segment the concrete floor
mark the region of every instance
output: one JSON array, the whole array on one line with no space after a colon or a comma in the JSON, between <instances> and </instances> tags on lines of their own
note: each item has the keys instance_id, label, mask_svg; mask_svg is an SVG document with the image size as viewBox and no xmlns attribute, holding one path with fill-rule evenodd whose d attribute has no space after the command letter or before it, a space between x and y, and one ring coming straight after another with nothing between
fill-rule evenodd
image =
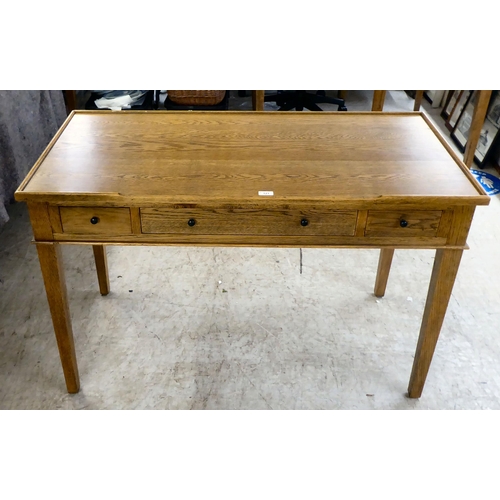
<instances>
[{"instance_id":1,"label":"concrete floor","mask_svg":"<svg viewBox=\"0 0 500 500\"><path fill-rule=\"evenodd\" d=\"M432 250L403 250L396 252L386 297L379 300L372 295L379 252L374 250L303 249L300 273L300 249L107 247L112 291L106 298L99 295L91 247L63 246L63 253L82 388L78 395L69 395L66 391L46 299L26 208L23 203L10 206L11 221L0 230L0 409L500 409L500 283L500 262L497 252L500 247L500 199L493 196L490 206L477 208L469 239L470 250L465 253L422 398L414 401L405 397L433 260ZM401 91L390 91L387 97L385 110L411 110L414 102ZM372 93L351 91L346 102L350 110L370 109ZM231 98L231 107L246 109L250 100ZM424 103L424 107L439 124L438 112Z\"/></svg>"}]
</instances>

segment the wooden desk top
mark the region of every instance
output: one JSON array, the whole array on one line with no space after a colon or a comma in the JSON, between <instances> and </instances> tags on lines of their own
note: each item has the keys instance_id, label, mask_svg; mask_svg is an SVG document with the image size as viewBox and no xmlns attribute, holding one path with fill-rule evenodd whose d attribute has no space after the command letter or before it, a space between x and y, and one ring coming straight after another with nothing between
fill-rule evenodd
<instances>
[{"instance_id":1,"label":"wooden desk top","mask_svg":"<svg viewBox=\"0 0 500 500\"><path fill-rule=\"evenodd\" d=\"M376 202L380 200L415 202L432 199L467 205L487 205L489 198L465 166L433 129L422 113L381 113L325 112L321 113L225 112L137 112L77 111L71 115L15 194L18 201L46 201L58 203L92 200L109 204L126 205L143 202L180 203L212 200L267 203L271 197L258 196L259 191L274 191L273 203L306 200L310 202L363 200Z\"/></svg>"}]
</instances>

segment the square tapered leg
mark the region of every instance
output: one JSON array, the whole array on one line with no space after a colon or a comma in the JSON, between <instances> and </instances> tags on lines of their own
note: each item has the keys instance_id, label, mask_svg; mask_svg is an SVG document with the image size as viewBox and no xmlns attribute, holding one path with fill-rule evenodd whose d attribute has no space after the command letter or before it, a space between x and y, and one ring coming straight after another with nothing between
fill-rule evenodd
<instances>
[{"instance_id":1,"label":"square tapered leg","mask_svg":"<svg viewBox=\"0 0 500 500\"><path fill-rule=\"evenodd\" d=\"M80 388L80 384L72 329L68 303L67 293L62 260L61 249L59 243L37 243L37 249L43 278L60 356L67 388L69 393L77 393Z\"/></svg>"},{"instance_id":2,"label":"square tapered leg","mask_svg":"<svg viewBox=\"0 0 500 500\"><path fill-rule=\"evenodd\" d=\"M408 397L417 399L421 396L436 345L444 319L463 252L463 249L438 249L436 253L433 269L418 342L408 389Z\"/></svg>"},{"instance_id":3,"label":"square tapered leg","mask_svg":"<svg viewBox=\"0 0 500 500\"><path fill-rule=\"evenodd\" d=\"M374 295L377 297L383 297L385 294L387 283L392 262L394 253L394 249L385 249L381 249L380 254L378 267L376 281L374 289Z\"/></svg>"},{"instance_id":4,"label":"square tapered leg","mask_svg":"<svg viewBox=\"0 0 500 500\"><path fill-rule=\"evenodd\" d=\"M110 291L110 286L107 261L106 249L104 245L93 245L93 250L94 256L98 279L99 287L101 295L107 295Z\"/></svg>"}]
</instances>

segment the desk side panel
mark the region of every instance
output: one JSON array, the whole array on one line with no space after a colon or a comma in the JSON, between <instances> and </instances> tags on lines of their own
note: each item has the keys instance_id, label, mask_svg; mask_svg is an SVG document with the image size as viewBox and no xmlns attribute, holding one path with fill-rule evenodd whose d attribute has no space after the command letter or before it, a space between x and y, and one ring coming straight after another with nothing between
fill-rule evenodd
<instances>
[{"instance_id":1,"label":"desk side panel","mask_svg":"<svg viewBox=\"0 0 500 500\"><path fill-rule=\"evenodd\" d=\"M53 234L54 231L52 226L51 217L49 211L49 205L45 203L30 202L28 205L28 209L34 237L36 241L51 241L54 239Z\"/></svg>"}]
</instances>

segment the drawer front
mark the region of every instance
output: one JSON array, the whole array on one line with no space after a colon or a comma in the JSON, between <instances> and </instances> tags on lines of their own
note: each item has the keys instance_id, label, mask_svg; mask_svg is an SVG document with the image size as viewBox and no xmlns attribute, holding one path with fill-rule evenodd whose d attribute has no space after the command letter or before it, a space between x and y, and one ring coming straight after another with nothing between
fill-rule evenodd
<instances>
[{"instance_id":1,"label":"drawer front","mask_svg":"<svg viewBox=\"0 0 500 500\"><path fill-rule=\"evenodd\" d=\"M354 235L357 216L357 211L339 211L309 208L288 210L248 209L242 208L226 209L204 208L162 208L158 209L146 208L140 210L142 233L151 234L159 234L256 235L275 235L302 236L319 235L350 236Z\"/></svg>"},{"instance_id":2,"label":"drawer front","mask_svg":"<svg viewBox=\"0 0 500 500\"><path fill-rule=\"evenodd\" d=\"M132 234L130 208L110 208L76 207L60 207L60 215L62 227L64 233L80 234L107 235L127 235Z\"/></svg>"},{"instance_id":3,"label":"drawer front","mask_svg":"<svg viewBox=\"0 0 500 500\"><path fill-rule=\"evenodd\" d=\"M413 236L423 236L428 237L437 236L442 213L441 211L389 211L369 210L365 232L365 236Z\"/></svg>"}]
</instances>

